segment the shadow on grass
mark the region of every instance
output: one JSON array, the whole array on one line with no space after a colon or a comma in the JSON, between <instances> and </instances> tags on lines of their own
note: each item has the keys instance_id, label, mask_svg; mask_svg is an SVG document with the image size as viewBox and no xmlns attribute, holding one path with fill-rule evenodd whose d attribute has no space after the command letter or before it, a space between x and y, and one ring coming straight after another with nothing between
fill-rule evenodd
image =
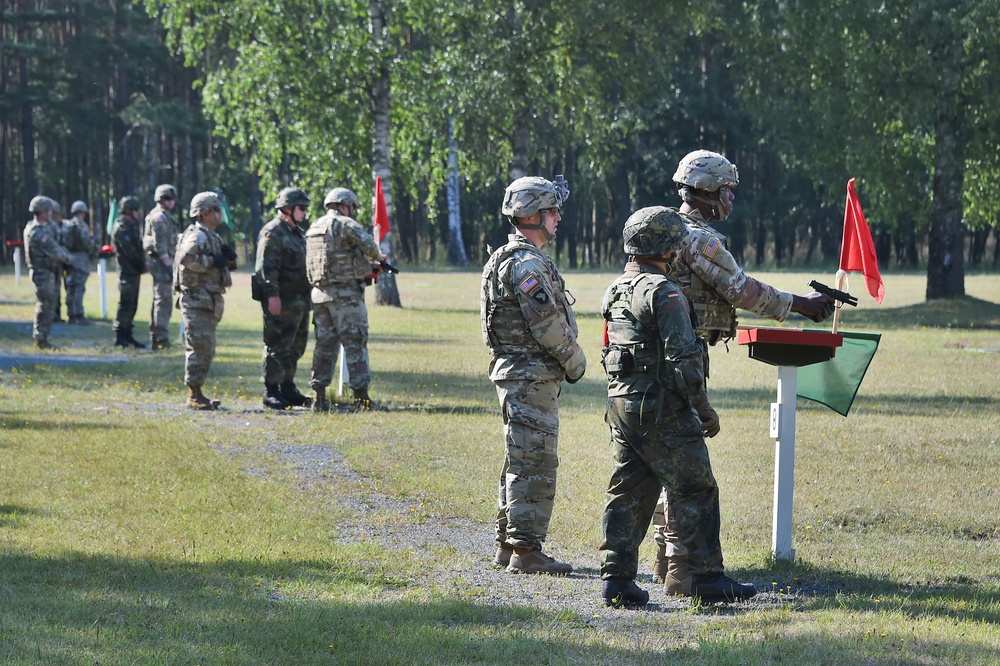
<instances>
[{"instance_id":1,"label":"shadow on grass","mask_svg":"<svg viewBox=\"0 0 1000 666\"><path fill-rule=\"evenodd\" d=\"M227 663L250 664L404 663L662 663L665 656L673 663L756 663L819 658L822 663L864 663L890 655L852 635L833 638L825 627L781 633L779 625L789 621L786 613L758 614L750 631L731 632L723 625L716 630L680 616L670 633L650 632L648 622L657 612L607 621L608 617L547 612L525 607L484 605L445 596L429 602L395 599L393 581L336 563L316 561L229 561L194 563L73 554L51 559L9 552L0 557L0 613L4 639L0 646L0 661L6 664L53 663ZM997 597L965 586L891 597L894 609L914 618L934 616L965 621L997 622L994 611L950 612L945 604L997 605ZM955 639L935 639L935 648L960 661L991 661L1000 653L971 639ZM899 591L881 581L831 571L845 585L889 592ZM837 607L859 612L882 610L873 598L838 598ZM827 610L834 603L824 597L802 598L797 606L805 610ZM924 664L922 657L909 656L892 651L891 664ZM726 606L708 611L720 615L742 614L743 606Z\"/></svg>"},{"instance_id":2,"label":"shadow on grass","mask_svg":"<svg viewBox=\"0 0 1000 666\"><path fill-rule=\"evenodd\" d=\"M25 508L8 504L0 504L0 529L9 528L13 529L27 526L29 516L43 515L43 512L33 509Z\"/></svg>"}]
</instances>

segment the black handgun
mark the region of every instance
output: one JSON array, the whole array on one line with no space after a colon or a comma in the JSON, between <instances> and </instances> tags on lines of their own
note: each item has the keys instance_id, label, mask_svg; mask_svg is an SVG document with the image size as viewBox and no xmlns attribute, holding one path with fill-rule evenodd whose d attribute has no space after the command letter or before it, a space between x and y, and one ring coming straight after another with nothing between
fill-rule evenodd
<instances>
[{"instance_id":1,"label":"black handgun","mask_svg":"<svg viewBox=\"0 0 1000 666\"><path fill-rule=\"evenodd\" d=\"M395 266L386 261L379 260L379 264L382 270L389 273L398 274L400 270Z\"/></svg>"},{"instance_id":2,"label":"black handgun","mask_svg":"<svg viewBox=\"0 0 1000 666\"><path fill-rule=\"evenodd\" d=\"M853 306L858 306L858 299L850 294L846 292L831 288L817 281L813 280L809 284L814 290L828 296L841 303Z\"/></svg>"}]
</instances>

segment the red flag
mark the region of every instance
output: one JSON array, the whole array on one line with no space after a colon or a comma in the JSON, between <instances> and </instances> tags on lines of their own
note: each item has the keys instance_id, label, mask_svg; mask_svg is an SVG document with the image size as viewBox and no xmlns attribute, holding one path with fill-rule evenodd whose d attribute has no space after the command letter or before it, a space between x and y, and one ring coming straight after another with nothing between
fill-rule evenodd
<instances>
[{"instance_id":1,"label":"red flag","mask_svg":"<svg viewBox=\"0 0 1000 666\"><path fill-rule=\"evenodd\" d=\"M851 178L848 183L840 269L844 271L859 271L864 275L868 291L878 303L882 302L885 289L878 267L874 244L869 227L862 210L854 186L855 179Z\"/></svg>"},{"instance_id":2,"label":"red flag","mask_svg":"<svg viewBox=\"0 0 1000 666\"><path fill-rule=\"evenodd\" d=\"M387 235L390 231L390 223L383 192L381 177L377 175L376 179L375 196L375 207L373 223L373 230L376 240L379 241Z\"/></svg>"}]
</instances>

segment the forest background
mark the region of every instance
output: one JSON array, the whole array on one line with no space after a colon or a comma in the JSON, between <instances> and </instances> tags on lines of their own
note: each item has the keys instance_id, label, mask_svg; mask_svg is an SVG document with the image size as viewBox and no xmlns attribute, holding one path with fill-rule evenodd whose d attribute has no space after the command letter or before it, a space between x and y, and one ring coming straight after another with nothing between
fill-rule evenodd
<instances>
[{"instance_id":1,"label":"forest background","mask_svg":"<svg viewBox=\"0 0 1000 666\"><path fill-rule=\"evenodd\" d=\"M156 184L172 182L185 202L198 190L222 189L234 213L234 233L248 253L278 189L292 183L310 192L317 216L326 190L344 184L370 202L374 174L382 175L397 255L407 265L479 264L507 232L497 210L506 183L521 175L565 173L572 187L554 253L564 266L594 268L620 265L620 226L640 206L679 203L671 178L680 156L700 147L724 153L741 168L736 213L722 228L737 259L749 267L835 267L840 249L846 181L855 176L883 268L927 270L927 299L962 296L966 270L1000 267L1000 86L1000 0L671 1L649 0L230 0L0 0L0 216L4 242L20 239L30 197L41 192L64 203L85 199L99 236L112 199L136 193L149 209Z\"/></svg>"}]
</instances>

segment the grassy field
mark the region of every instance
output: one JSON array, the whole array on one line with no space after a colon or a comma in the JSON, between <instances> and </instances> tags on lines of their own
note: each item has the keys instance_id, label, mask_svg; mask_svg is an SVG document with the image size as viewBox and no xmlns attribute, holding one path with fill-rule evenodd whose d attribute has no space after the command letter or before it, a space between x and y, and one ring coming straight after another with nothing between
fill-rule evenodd
<instances>
[{"instance_id":1,"label":"grassy field","mask_svg":"<svg viewBox=\"0 0 1000 666\"><path fill-rule=\"evenodd\" d=\"M862 306L844 313L842 329L882 332L882 343L848 419L806 401L799 401L793 565L769 562L774 443L766 426L777 377L775 368L751 361L737 345L713 348L711 392L724 429L709 445L722 493L723 543L728 569L770 592L768 604L625 613L599 607L597 580L587 612L485 603L474 590L435 584L427 571L485 567L489 551L472 558L449 549L385 548L386 537L448 518L491 531L495 477L501 457L500 426L479 329L477 273L446 272L399 275L403 309L371 307L372 394L397 408L390 412L323 417L267 413L260 407L260 316L245 273L237 276L220 332L220 349L205 391L228 409L214 414L185 410L181 349L158 354L113 350L110 323L56 328L51 340L64 349L37 362L13 362L32 351L30 281L0 275L0 664L641 663L1000 664L1000 444L1000 276L968 276L965 300L924 303L924 275L886 275L886 301L879 307L854 283ZM603 409L605 381L600 365L600 297L613 275L568 273L590 365L585 380L563 389L560 483L549 541L595 572L604 491L611 467ZM309 478L287 464L289 454L335 450L351 473L318 472ZM784 273L759 276L780 287L802 292L813 275ZM144 277L136 337L146 337L151 287ZM368 536L357 534L363 516L355 501L373 493L384 499L363 512ZM98 317L96 273L87 295L88 316ZM297 377L306 386L311 343ZM648 569L653 551L646 540L642 561ZM112 316L117 295L109 283Z\"/></svg>"}]
</instances>

